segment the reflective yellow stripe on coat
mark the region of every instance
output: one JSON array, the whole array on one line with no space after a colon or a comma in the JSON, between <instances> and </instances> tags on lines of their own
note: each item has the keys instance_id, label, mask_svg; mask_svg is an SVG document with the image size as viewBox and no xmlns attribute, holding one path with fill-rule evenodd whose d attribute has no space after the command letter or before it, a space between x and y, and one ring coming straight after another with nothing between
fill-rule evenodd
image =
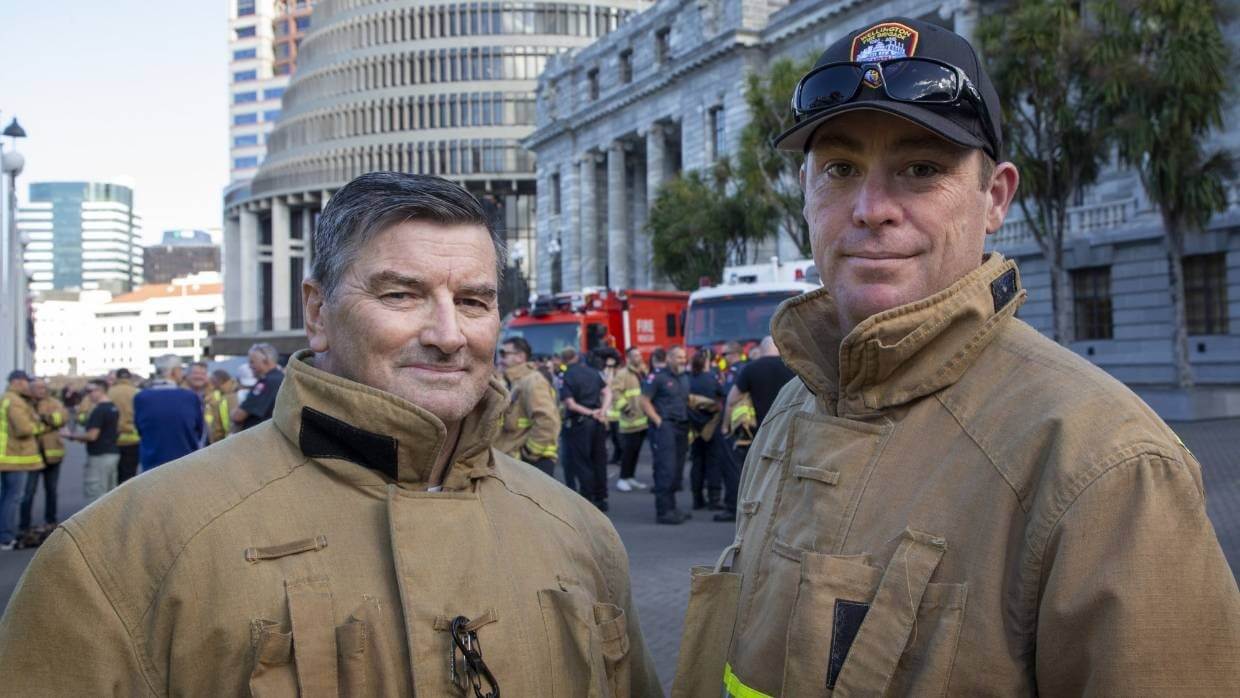
<instances>
[{"instance_id":1,"label":"reflective yellow stripe on coat","mask_svg":"<svg viewBox=\"0 0 1240 698\"><path fill-rule=\"evenodd\" d=\"M773 698L772 696L747 686L740 681L740 680L733 672L730 664L725 664L724 677L724 686L730 698Z\"/></svg>"},{"instance_id":2,"label":"reflective yellow stripe on coat","mask_svg":"<svg viewBox=\"0 0 1240 698\"><path fill-rule=\"evenodd\" d=\"M37 453L33 455L7 455L9 436L9 412L11 401L6 397L0 404L0 464L23 465L37 464L42 463L42 458Z\"/></svg>"}]
</instances>

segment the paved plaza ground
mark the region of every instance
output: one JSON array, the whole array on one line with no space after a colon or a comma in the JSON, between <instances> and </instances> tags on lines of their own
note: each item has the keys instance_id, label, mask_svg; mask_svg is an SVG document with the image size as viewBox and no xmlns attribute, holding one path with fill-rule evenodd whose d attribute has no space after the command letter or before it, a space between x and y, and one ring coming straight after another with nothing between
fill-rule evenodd
<instances>
[{"instance_id":1,"label":"paved plaza ground","mask_svg":"<svg viewBox=\"0 0 1240 698\"><path fill-rule=\"evenodd\" d=\"M707 512L698 512L693 520L679 527L659 526L654 523L653 498L649 493L611 493L611 516L629 551L634 596L641 624L660 676L668 688L675 666L683 617L688 595L689 570L692 565L713 563L723 548L731 542L733 525L712 522ZM1207 496L1208 510L1234 574L1240 571L1240 418L1172 425L1202 464ZM81 472L84 456L81 446L73 444L59 482L62 518L79 509L83 501ZM0 552L0 598L6 603L34 551ZM644 450L638 476L649 481L648 452ZM41 520L41 500L35 507L35 520ZM687 493L680 493L682 507L688 505Z\"/></svg>"}]
</instances>

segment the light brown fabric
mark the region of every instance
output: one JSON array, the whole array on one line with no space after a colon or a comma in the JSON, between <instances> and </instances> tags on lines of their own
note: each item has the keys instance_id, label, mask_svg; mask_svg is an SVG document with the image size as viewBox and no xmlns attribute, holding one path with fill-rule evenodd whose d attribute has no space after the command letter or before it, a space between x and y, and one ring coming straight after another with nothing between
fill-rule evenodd
<instances>
[{"instance_id":1,"label":"light brown fabric","mask_svg":"<svg viewBox=\"0 0 1240 698\"><path fill-rule=\"evenodd\" d=\"M118 411L118 444L123 446L135 444L140 442L140 435L136 429L134 419L134 399L139 389L126 379L119 379L107 391L108 397L116 404Z\"/></svg>"},{"instance_id":2,"label":"light brown fabric","mask_svg":"<svg viewBox=\"0 0 1240 698\"><path fill-rule=\"evenodd\" d=\"M644 377L640 370L633 365L628 365L616 371L610 386L612 393L612 411L617 414L617 422L620 433L636 433L648 428L648 419L641 406L641 390Z\"/></svg>"},{"instance_id":3,"label":"light brown fabric","mask_svg":"<svg viewBox=\"0 0 1240 698\"><path fill-rule=\"evenodd\" d=\"M505 376L511 395L509 404L504 413L501 430L495 444L496 448L509 456L531 462L546 458L554 459L558 457L558 442L561 424L559 405L555 390L532 363L525 363L505 370Z\"/></svg>"},{"instance_id":4,"label":"light brown fabric","mask_svg":"<svg viewBox=\"0 0 1240 698\"><path fill-rule=\"evenodd\" d=\"M23 395L12 390L7 390L0 398L0 471L18 471L43 469L44 464L39 454L37 437L40 430L41 423L32 405Z\"/></svg>"},{"instance_id":5,"label":"light brown fabric","mask_svg":"<svg viewBox=\"0 0 1240 698\"><path fill-rule=\"evenodd\" d=\"M871 317L845 336L834 323L838 313L825 289L785 302L771 324L785 363L800 376L784 388L748 454L740 497L739 553L732 571L741 576L740 600L727 661L735 681L760 695L866 695L1229 695L1240 685L1240 596L1205 510L1199 465L1168 427L1122 384L1013 317L1025 293L1003 294L1003 280L1018 283L1014 264L996 255L942 294Z\"/></svg>"},{"instance_id":6,"label":"light brown fabric","mask_svg":"<svg viewBox=\"0 0 1240 698\"><path fill-rule=\"evenodd\" d=\"M557 482L490 449L508 395L497 381L465 423L441 492L426 492L426 482L447 433L440 421L402 399L312 368L303 353L292 360L278 396L273 420L134 479L63 524L36 555L0 622L0 675L7 695L280 695L461 696L449 683L450 634L443 629L456 615L494 620L477 629L483 657L507 696L579 696L595 685L603 696L661 695L630 598L627 557L609 520ZM387 443L396 457L364 466L330 452L374 459ZM313 437L330 420L347 439L334 441Z\"/></svg>"},{"instance_id":7,"label":"light brown fabric","mask_svg":"<svg viewBox=\"0 0 1240 698\"><path fill-rule=\"evenodd\" d=\"M69 417L68 413L61 401L49 396L36 402L34 406L41 423L39 438L40 445L46 462L50 464L60 463L63 459L65 446L58 430L67 425Z\"/></svg>"}]
</instances>

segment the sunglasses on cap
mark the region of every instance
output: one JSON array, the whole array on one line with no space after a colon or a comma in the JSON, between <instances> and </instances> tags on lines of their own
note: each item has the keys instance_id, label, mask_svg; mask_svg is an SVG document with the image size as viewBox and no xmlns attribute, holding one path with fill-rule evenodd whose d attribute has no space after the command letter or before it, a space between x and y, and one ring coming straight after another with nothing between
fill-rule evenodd
<instances>
[{"instance_id":1,"label":"sunglasses on cap","mask_svg":"<svg viewBox=\"0 0 1240 698\"><path fill-rule=\"evenodd\" d=\"M893 101L913 104L952 106L966 100L977 112L993 157L998 158L997 135L994 131L989 109L977 88L961 68L935 59L915 57L908 57L879 62L840 62L827 64L808 72L798 83L793 94L792 107L797 123L819 112L850 102L857 96L863 84L880 89Z\"/></svg>"}]
</instances>

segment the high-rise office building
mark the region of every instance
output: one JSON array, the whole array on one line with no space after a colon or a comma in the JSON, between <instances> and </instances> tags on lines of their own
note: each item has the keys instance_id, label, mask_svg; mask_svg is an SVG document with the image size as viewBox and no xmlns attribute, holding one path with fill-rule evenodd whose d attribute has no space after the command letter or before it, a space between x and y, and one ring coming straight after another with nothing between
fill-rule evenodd
<instances>
[{"instance_id":1,"label":"high-rise office building","mask_svg":"<svg viewBox=\"0 0 1240 698\"><path fill-rule=\"evenodd\" d=\"M106 182L37 182L30 185L28 203L19 210L18 227L28 239L24 255L25 268L30 277L30 291L106 289L115 292L127 291L143 282L143 264L140 217L135 213L133 188L122 184Z\"/></svg>"},{"instance_id":2,"label":"high-rise office building","mask_svg":"<svg viewBox=\"0 0 1240 698\"><path fill-rule=\"evenodd\" d=\"M280 114L282 95L295 68L298 49L303 35L309 28L313 0L229 0L230 34L229 45L230 57L230 189L240 186L253 177L266 152L266 139Z\"/></svg>"}]
</instances>

